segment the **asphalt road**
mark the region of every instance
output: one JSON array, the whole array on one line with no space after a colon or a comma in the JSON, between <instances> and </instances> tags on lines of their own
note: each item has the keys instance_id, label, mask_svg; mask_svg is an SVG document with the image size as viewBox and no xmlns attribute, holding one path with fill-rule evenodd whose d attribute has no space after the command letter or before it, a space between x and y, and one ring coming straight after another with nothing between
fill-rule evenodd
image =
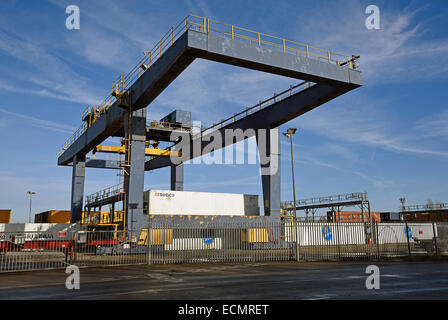
<instances>
[{"instance_id":1,"label":"asphalt road","mask_svg":"<svg viewBox=\"0 0 448 320\"><path fill-rule=\"evenodd\" d=\"M367 276L365 272L368 263L289 263L212 264L149 266L138 266L103 268L89 268L81 269L80 290L67 290L64 283L68 275L62 270L0 274L0 299L170 299L227 299L231 300L296 299L320 300L325 299L448 299L448 262L397 262L377 263L381 274L379 290L367 290L365 284Z\"/></svg>"}]
</instances>

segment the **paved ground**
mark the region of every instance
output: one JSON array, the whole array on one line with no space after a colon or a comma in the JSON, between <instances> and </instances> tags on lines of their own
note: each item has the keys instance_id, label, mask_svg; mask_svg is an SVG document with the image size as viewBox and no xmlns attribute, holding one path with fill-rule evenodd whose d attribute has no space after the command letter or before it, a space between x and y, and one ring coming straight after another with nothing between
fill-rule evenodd
<instances>
[{"instance_id":1,"label":"paved ground","mask_svg":"<svg viewBox=\"0 0 448 320\"><path fill-rule=\"evenodd\" d=\"M219 264L156 266L139 266L81 269L81 290L68 291L65 287L66 274L61 270L36 272L0 274L0 299L238 299L355 299L448 299L448 262L398 262L376 263L380 268L381 275L380 290L367 290L365 286L366 275L365 270L368 263L287 263Z\"/></svg>"}]
</instances>

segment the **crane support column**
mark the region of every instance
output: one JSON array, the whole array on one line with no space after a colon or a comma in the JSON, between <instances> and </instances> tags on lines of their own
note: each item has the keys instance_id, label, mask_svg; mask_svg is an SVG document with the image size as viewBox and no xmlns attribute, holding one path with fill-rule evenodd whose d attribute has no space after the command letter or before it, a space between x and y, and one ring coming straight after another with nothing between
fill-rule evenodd
<instances>
[{"instance_id":1,"label":"crane support column","mask_svg":"<svg viewBox=\"0 0 448 320\"><path fill-rule=\"evenodd\" d=\"M83 202L84 193L85 173L86 162L85 161L85 156L75 155L73 159L72 187L71 194L71 223L75 223L82 220Z\"/></svg>"},{"instance_id":2,"label":"crane support column","mask_svg":"<svg viewBox=\"0 0 448 320\"><path fill-rule=\"evenodd\" d=\"M265 216L270 216L273 220L280 221L280 213L281 193L280 189L281 185L280 164L280 134L278 126L277 128L264 130L259 130L257 137L258 150L260 155L262 184L263 194L264 212Z\"/></svg>"},{"instance_id":3,"label":"crane support column","mask_svg":"<svg viewBox=\"0 0 448 320\"><path fill-rule=\"evenodd\" d=\"M174 191L183 191L184 177L184 170L183 163L182 163L178 165L171 165L171 190Z\"/></svg>"},{"instance_id":4,"label":"crane support column","mask_svg":"<svg viewBox=\"0 0 448 320\"><path fill-rule=\"evenodd\" d=\"M127 230L138 230L147 227L148 221L147 217L143 215L143 203L144 181L145 147L146 149L146 108L144 108L133 112L131 124L128 123L128 117L126 117L125 124L125 131L127 134L130 124L131 130L130 129L131 135L125 138L130 139L129 162L128 175L125 175L125 186L128 210L127 211Z\"/></svg>"}]
</instances>

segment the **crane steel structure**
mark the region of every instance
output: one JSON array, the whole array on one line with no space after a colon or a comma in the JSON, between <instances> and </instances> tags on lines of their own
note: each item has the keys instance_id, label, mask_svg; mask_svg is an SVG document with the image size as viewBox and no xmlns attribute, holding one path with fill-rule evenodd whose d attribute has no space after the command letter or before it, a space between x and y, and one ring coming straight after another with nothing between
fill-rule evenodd
<instances>
[{"instance_id":1,"label":"crane steel structure","mask_svg":"<svg viewBox=\"0 0 448 320\"><path fill-rule=\"evenodd\" d=\"M326 208L335 213L341 212L343 207L359 206L363 223L365 220L364 212L368 214L367 222L371 220L371 212L370 201L368 200L366 192L358 192L356 193L352 193L335 195L322 197L318 197L301 200L286 202L282 202L282 209L287 217L295 210L298 211L304 211L306 215L306 222L308 220L310 212L312 215L312 221L314 221L315 215L318 209Z\"/></svg>"},{"instance_id":2,"label":"crane steel structure","mask_svg":"<svg viewBox=\"0 0 448 320\"><path fill-rule=\"evenodd\" d=\"M280 143L279 126L321 105L362 85L361 73L357 68L357 56L345 56L311 46L193 15L189 15L176 26L170 29L152 49L145 52L143 57L127 75L123 75L112 84L112 91L101 104L88 107L82 114L83 124L63 146L58 156L58 166L72 166L71 222L79 222L82 218L86 168L118 169L122 171L123 181L115 192L98 200L89 196L87 206L93 207L119 201L123 202L124 229L135 229L146 227L149 219L143 210L144 172L171 166L171 189L183 190L183 165L173 163L170 156L180 156L180 146L170 138L173 131L186 136L191 144L198 143L202 147L193 149L187 154L182 154L183 162L210 152L203 149L212 135L229 130L266 129L268 133L266 141L257 141L259 149L263 143L271 162L261 167L280 169ZM201 129L199 135L182 121L167 122L163 121L147 123L147 108L196 58L204 59L302 80L299 84L291 87L269 99L265 100L206 129ZM264 212L271 219L280 219L280 170L273 170L274 174L262 176ZM107 151L124 155L124 160L93 159L87 155L91 152ZM111 137L120 137L123 145L115 148L101 144ZM254 136L248 133L228 141L223 141L220 148ZM172 142L172 148L165 150L158 150L158 141Z\"/></svg>"}]
</instances>

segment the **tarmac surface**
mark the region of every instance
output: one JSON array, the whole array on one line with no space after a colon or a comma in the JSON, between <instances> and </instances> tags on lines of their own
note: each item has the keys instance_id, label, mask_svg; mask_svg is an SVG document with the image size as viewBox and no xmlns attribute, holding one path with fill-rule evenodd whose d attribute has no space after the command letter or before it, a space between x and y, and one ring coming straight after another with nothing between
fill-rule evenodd
<instances>
[{"instance_id":1,"label":"tarmac surface","mask_svg":"<svg viewBox=\"0 0 448 320\"><path fill-rule=\"evenodd\" d=\"M34 272L8 273L0 274L0 299L12 300L25 299L44 299L48 300L61 299L166 299L255 300L293 300L300 299L313 300L336 299L448 299L448 261L439 262L430 261L426 262L394 262L358 263L346 262L304 263L287 262L265 263L171 265L114 267L106 268L80 268L80 290L68 290L64 284L68 275L64 270L57 270ZM366 267L371 264L378 265L380 272L380 290L368 290L365 285L367 277Z\"/></svg>"}]
</instances>

